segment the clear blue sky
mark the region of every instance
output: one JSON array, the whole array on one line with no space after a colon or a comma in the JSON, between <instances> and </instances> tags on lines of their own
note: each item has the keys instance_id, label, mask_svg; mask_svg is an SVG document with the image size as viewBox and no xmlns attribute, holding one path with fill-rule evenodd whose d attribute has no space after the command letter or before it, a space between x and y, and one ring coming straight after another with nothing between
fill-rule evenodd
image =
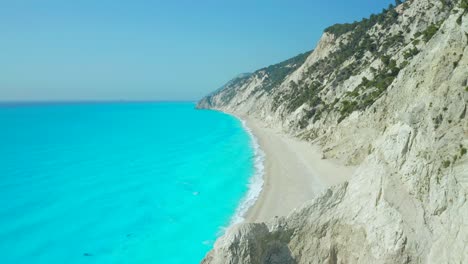
<instances>
[{"instance_id":1,"label":"clear blue sky","mask_svg":"<svg viewBox=\"0 0 468 264\"><path fill-rule=\"evenodd\" d=\"M338 22L350 22L380 11L394 0L281 0L238 0L232 1L210 0L125 1L115 0L14 0L0 0L0 101L12 100L196 100L220 86L237 74L256 70L314 48L324 28Z\"/></svg>"}]
</instances>

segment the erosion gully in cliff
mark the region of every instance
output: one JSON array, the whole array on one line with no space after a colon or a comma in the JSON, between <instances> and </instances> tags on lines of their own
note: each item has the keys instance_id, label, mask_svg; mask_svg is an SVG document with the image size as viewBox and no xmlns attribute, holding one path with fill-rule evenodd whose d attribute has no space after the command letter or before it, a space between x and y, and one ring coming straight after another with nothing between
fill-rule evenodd
<instances>
[{"instance_id":1,"label":"erosion gully in cliff","mask_svg":"<svg viewBox=\"0 0 468 264\"><path fill-rule=\"evenodd\" d=\"M208 253L202 263L468 263L468 206L467 202L468 180L468 124L466 114L468 95L468 14L466 1L413 0L353 24L332 26L326 30L314 51L241 77L199 102L198 107L215 109L237 114L247 115L279 128L294 136L313 141L321 146L325 158L340 158L351 164L359 166L349 182L330 188L288 216L274 219L266 223L247 223L234 226L218 239L212 251Z\"/></svg>"}]
</instances>

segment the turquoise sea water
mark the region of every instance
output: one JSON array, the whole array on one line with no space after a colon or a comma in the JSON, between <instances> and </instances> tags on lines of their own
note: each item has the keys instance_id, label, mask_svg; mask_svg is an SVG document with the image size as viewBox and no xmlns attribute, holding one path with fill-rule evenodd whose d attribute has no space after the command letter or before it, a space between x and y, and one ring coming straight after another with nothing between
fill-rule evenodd
<instances>
[{"instance_id":1,"label":"turquoise sea water","mask_svg":"<svg viewBox=\"0 0 468 264\"><path fill-rule=\"evenodd\" d=\"M193 103L126 103L83 104L0 105L0 263L198 263L212 246L217 236L230 222L240 202L247 192L249 179L254 172L254 152L249 135L243 128L240 121L228 115L212 111L196 111Z\"/></svg>"}]
</instances>

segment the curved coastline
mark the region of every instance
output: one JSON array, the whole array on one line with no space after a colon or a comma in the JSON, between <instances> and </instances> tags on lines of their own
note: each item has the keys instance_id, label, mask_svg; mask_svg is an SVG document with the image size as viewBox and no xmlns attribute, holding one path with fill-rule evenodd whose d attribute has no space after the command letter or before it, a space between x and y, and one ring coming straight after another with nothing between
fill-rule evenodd
<instances>
[{"instance_id":1,"label":"curved coastline","mask_svg":"<svg viewBox=\"0 0 468 264\"><path fill-rule=\"evenodd\" d=\"M228 112L216 110L232 116L240 121L245 131L249 134L254 152L254 172L249 181L248 190L245 196L241 199L228 227L245 221L250 222L264 222L277 217L286 216L295 209L300 207L330 186L347 181L354 172L355 167L345 166L340 161L322 159L322 153L320 148L312 143L294 138L277 129L269 127L259 120L246 116L240 116Z\"/></svg>"},{"instance_id":2,"label":"curved coastline","mask_svg":"<svg viewBox=\"0 0 468 264\"><path fill-rule=\"evenodd\" d=\"M208 110L221 112L239 120L245 130L249 134L255 157L254 164L255 168L253 175L249 178L248 191L240 201L228 225L221 228L220 237L229 227L244 222L254 223L259 222L266 222L274 218L287 216L294 210L301 207L306 203L331 186L342 183L350 179L356 168L352 166L345 166L341 161L333 159L323 159L321 148L313 143L290 136L277 127L269 127L262 121L246 115L241 116L230 112L212 108Z\"/></svg>"},{"instance_id":3,"label":"curved coastline","mask_svg":"<svg viewBox=\"0 0 468 264\"><path fill-rule=\"evenodd\" d=\"M260 196L263 188L264 183L265 169L265 152L261 148L256 137L248 126L246 121L240 117L230 113L222 112L232 116L240 121L244 130L246 131L250 138L250 143L253 150L254 162L254 170L253 174L249 179L247 192L244 197L240 200L239 204L230 222L230 226L240 223L244 222L246 220L246 216L248 212L254 205Z\"/></svg>"}]
</instances>

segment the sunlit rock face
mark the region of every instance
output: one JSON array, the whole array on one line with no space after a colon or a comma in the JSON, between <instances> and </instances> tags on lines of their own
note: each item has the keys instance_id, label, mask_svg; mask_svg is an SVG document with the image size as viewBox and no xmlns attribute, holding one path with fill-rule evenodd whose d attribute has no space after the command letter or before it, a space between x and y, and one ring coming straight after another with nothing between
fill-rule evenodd
<instances>
[{"instance_id":1,"label":"sunlit rock face","mask_svg":"<svg viewBox=\"0 0 468 264\"><path fill-rule=\"evenodd\" d=\"M285 218L273 219L269 223L245 224L232 227L216 243L202 263L468 263L468 206L467 202L468 182L468 119L466 115L468 96L468 11L457 1L414 0L405 2L394 9L355 24L334 26L327 29L314 51L241 77L199 102L198 107L216 109L242 115L249 115L295 136L318 143L322 148L324 158L339 158L359 167L348 183L331 188Z\"/></svg>"}]
</instances>

